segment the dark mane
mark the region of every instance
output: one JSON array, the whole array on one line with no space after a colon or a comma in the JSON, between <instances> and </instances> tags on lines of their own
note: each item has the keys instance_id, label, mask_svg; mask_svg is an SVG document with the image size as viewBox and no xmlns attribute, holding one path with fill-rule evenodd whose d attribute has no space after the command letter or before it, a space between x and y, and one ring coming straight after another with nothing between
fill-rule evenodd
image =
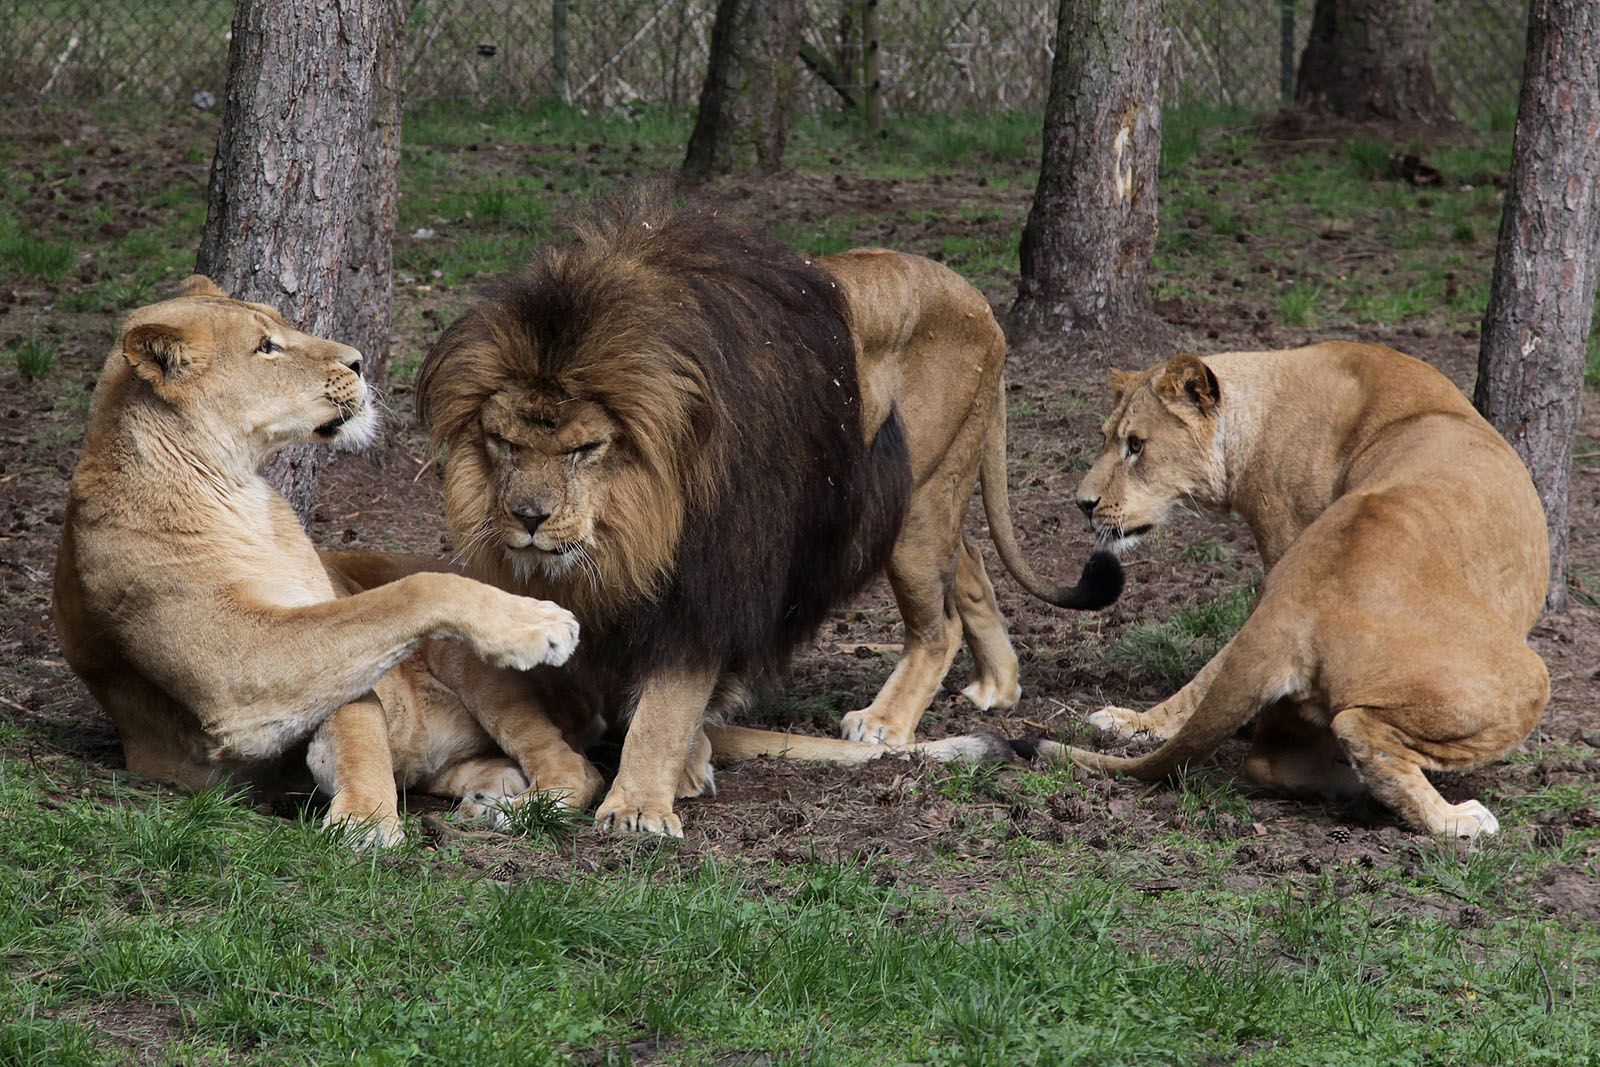
<instances>
[{"instance_id":1,"label":"dark mane","mask_svg":"<svg viewBox=\"0 0 1600 1067\"><path fill-rule=\"evenodd\" d=\"M903 428L893 417L870 444L861 437L861 402L846 304L827 275L766 238L706 207L671 208L660 199L627 202L578 227L576 242L544 251L528 269L497 284L435 344L418 379L419 413L438 443L452 444L472 427L481 403L509 383L546 383L560 394L594 400L616 417L641 464L683 503L672 560L647 586L632 588L602 561L602 605L586 612L585 577L526 584L527 591L568 604L585 625L578 658L629 679L668 663L723 664L749 677L773 669L814 632L826 613L884 567L903 519L912 479Z\"/></svg>"}]
</instances>

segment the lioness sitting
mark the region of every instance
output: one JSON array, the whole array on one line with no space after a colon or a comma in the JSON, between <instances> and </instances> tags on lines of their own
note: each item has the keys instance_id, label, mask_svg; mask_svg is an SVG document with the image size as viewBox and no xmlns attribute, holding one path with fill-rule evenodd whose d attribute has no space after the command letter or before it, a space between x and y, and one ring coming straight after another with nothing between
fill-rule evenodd
<instances>
[{"instance_id":1,"label":"lioness sitting","mask_svg":"<svg viewBox=\"0 0 1600 1067\"><path fill-rule=\"evenodd\" d=\"M1018 664L977 546L963 534L964 519L979 472L991 534L1006 568L1034 594L1068 607L1095 608L1116 599L1122 574L1109 554L1093 560L1077 587L1058 589L1039 578L1020 557L1005 497L1004 338L983 295L942 264L883 250L859 250L808 262L715 212L648 200L581 228L576 243L546 251L527 271L502 282L440 337L418 376L419 412L446 456L445 487L448 516L475 575L570 606L584 623L585 642L567 668L531 672L527 683L543 707L578 724L628 725L619 770L596 820L616 829L682 834L673 799L713 790L711 755L773 750L854 761L909 741L965 638L974 662L965 695L980 707L1009 707L1019 698ZM772 677L840 602L885 570L905 624L905 651L875 700L843 718L845 740L766 737L718 724L763 679Z\"/></svg>"},{"instance_id":2,"label":"lioness sitting","mask_svg":"<svg viewBox=\"0 0 1600 1067\"><path fill-rule=\"evenodd\" d=\"M1186 501L1240 516L1249 524L1267 571L1253 612L1232 640L1177 694L1145 712L1107 706L1089 721L1122 736L1150 735L1166 743L1142 758L1118 758L1047 743L1045 749L1088 768L1156 779L1207 755L1253 717L1257 720L1245 775L1270 789L1328 798L1350 797L1364 786L1414 827L1447 838L1495 832L1496 818L1477 799L1449 805L1421 772L1477 768L1504 755L1533 729L1549 696L1547 669L1524 641L1544 602L1548 578L1548 541L1542 505L1519 457L1442 374L1423 363L1378 345L1327 343L1290 351L1181 356L1140 374L1113 372L1114 409L1104 425L1105 446L1078 489L1079 504L1102 540L1128 546Z\"/></svg>"},{"instance_id":3,"label":"lioness sitting","mask_svg":"<svg viewBox=\"0 0 1600 1067\"><path fill-rule=\"evenodd\" d=\"M506 759L465 709L464 701L517 700L473 654L510 669L565 662L576 645L575 617L555 605L507 593L423 562L359 553L319 557L287 502L261 477L262 464L283 446L312 441L349 446L368 441L376 424L357 350L294 330L270 307L228 299L210 280L195 276L174 299L135 311L127 320L94 393L81 458L73 477L58 559L53 610L66 659L110 713L121 735L130 771L194 788L237 777L271 790L293 787L306 771L331 797L329 823L363 823L370 838L387 843L399 835L396 782L494 804L526 790L525 769ZM548 721L529 713L521 750L580 765Z\"/></svg>"}]
</instances>

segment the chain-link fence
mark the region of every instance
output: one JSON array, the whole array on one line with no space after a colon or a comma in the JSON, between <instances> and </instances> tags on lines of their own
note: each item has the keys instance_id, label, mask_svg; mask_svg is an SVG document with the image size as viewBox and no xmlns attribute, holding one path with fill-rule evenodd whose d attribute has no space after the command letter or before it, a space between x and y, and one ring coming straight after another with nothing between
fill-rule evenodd
<instances>
[{"instance_id":1,"label":"chain-link fence","mask_svg":"<svg viewBox=\"0 0 1600 1067\"><path fill-rule=\"evenodd\" d=\"M408 100L455 99L518 101L559 95L582 107L689 106L697 99L715 0L415 0L410 13L405 86ZM862 0L807 0L806 52L813 74L802 79L801 108L814 114L862 97L868 29L876 29L882 108L889 115L935 111L979 114L1041 108L1048 82L1057 0L880 0L872 12ZM97 99L111 97L185 102L204 92L221 98L232 4L213 0L13 0L0 6L0 98ZM1168 0L1164 11L1172 32L1164 94L1169 103L1200 103L1262 111L1278 107L1309 28L1313 0ZM1524 38L1525 0L1434 0L1432 57L1441 92L1461 118L1483 121L1514 112Z\"/></svg>"}]
</instances>

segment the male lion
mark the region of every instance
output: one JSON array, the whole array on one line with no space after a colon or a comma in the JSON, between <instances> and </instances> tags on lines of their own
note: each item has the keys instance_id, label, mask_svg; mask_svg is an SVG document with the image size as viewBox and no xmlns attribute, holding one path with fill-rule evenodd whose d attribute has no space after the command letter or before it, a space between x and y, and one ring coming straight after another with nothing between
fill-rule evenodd
<instances>
[{"instance_id":1,"label":"male lion","mask_svg":"<svg viewBox=\"0 0 1600 1067\"><path fill-rule=\"evenodd\" d=\"M1166 742L1149 755L1122 759L1046 743L1045 748L1089 768L1155 780L1210 754L1237 729L1257 718L1245 775L1270 789L1330 798L1349 797L1365 787L1413 827L1447 838L1497 831L1495 817L1478 800L1447 804L1421 771L1475 769L1504 755L1534 728L1548 697L1547 669L1524 641L1545 600L1549 546L1541 503L1519 457L1442 374L1423 363L1377 344L1327 343L1289 351L1179 357L1139 374L1113 372L1114 408L1104 426L1105 448L1080 485L1078 502L1103 540L1131 544L1185 500L1245 518L1267 569L1255 608L1238 633L1179 693L1143 713L1107 706L1089 720L1124 737L1147 734Z\"/></svg>"},{"instance_id":2,"label":"male lion","mask_svg":"<svg viewBox=\"0 0 1600 1067\"><path fill-rule=\"evenodd\" d=\"M210 280L196 275L175 299L137 310L127 319L94 393L81 458L73 477L58 559L53 609L65 657L117 723L130 771L194 788L237 777L274 791L295 785L295 758L332 797L328 822L361 824L368 839L386 844L399 836L396 781L489 803L510 799L528 787L524 771L501 755L461 702L504 698L494 673L466 652L513 669L565 661L577 641L577 621L565 610L414 561L365 553L318 555L287 503L260 475L265 460L284 446L312 441L351 446L369 440L376 424L357 350L294 330L270 307L229 299ZM523 726L557 764L576 762L551 725L529 710Z\"/></svg>"},{"instance_id":3,"label":"male lion","mask_svg":"<svg viewBox=\"0 0 1600 1067\"><path fill-rule=\"evenodd\" d=\"M787 752L790 756L855 761L908 741L966 635L975 675L964 694L980 707L1011 706L1019 697L1017 662L976 547L961 532L979 466L991 530L1006 567L1036 595L1071 608L1103 607L1120 592L1121 570L1108 553L1092 560L1077 588L1050 588L1021 561L1005 501L1003 337L982 294L938 263L881 250L860 250L808 263L709 210L644 202L621 206L618 218L580 226L577 244L547 252L450 327L433 348L419 375L419 412L446 453L445 484L448 517L477 576L572 607L584 625L584 644L563 672L533 671L529 682L542 706L580 726L629 722L616 778L596 817L604 827L681 835L673 798L713 791L711 753ZM885 568L905 622L904 655L872 705L844 716L845 742L744 731L715 723L814 632L829 610Z\"/></svg>"}]
</instances>

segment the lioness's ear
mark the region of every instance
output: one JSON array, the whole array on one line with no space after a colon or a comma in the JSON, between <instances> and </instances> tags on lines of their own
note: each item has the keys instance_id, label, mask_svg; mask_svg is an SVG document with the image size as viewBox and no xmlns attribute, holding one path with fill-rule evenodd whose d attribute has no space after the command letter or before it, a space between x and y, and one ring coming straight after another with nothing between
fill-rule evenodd
<instances>
[{"instance_id":1,"label":"lioness's ear","mask_svg":"<svg viewBox=\"0 0 1600 1067\"><path fill-rule=\"evenodd\" d=\"M199 274L192 274L181 283L176 295L179 297L202 296L226 297L226 293L213 281L209 277Z\"/></svg>"},{"instance_id":2,"label":"lioness's ear","mask_svg":"<svg viewBox=\"0 0 1600 1067\"><path fill-rule=\"evenodd\" d=\"M136 374L155 388L158 394L165 395L166 388L198 372L210 359L209 345L191 329L168 323L152 322L131 326L124 335L123 355Z\"/></svg>"},{"instance_id":3,"label":"lioness's ear","mask_svg":"<svg viewBox=\"0 0 1600 1067\"><path fill-rule=\"evenodd\" d=\"M1220 402L1220 384L1211 369L1196 355L1184 353L1169 359L1156 384L1157 394L1167 399L1187 402L1198 408L1202 414L1210 414Z\"/></svg>"},{"instance_id":4,"label":"lioness's ear","mask_svg":"<svg viewBox=\"0 0 1600 1067\"><path fill-rule=\"evenodd\" d=\"M1116 369L1108 369L1108 382L1113 392L1113 405L1119 402L1128 390L1131 385L1140 375L1135 372L1128 372Z\"/></svg>"}]
</instances>

